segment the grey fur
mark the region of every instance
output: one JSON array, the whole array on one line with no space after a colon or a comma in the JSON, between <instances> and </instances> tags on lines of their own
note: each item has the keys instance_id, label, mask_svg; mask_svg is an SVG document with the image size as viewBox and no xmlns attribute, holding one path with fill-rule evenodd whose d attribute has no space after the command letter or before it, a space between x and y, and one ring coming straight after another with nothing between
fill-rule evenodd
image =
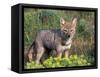
<instances>
[{"instance_id":1,"label":"grey fur","mask_svg":"<svg viewBox=\"0 0 100 77\"><path fill-rule=\"evenodd\" d=\"M31 48L33 48L33 52L30 53L34 54L32 53L35 52L35 61L38 65L40 62L40 61L45 53L49 51L47 50L49 50L53 51L51 52L56 51L56 55L57 57L61 57L62 56L62 52L66 53L65 54L65 57L69 56L68 55L68 49L70 49L72 43L72 39L75 33L75 29L77 20L75 17L70 24L69 28L64 20L63 18L61 21L61 29L57 29L47 30L42 30L38 32L37 31L36 37L34 41L34 44L32 44ZM72 32L70 31L73 30Z\"/></svg>"}]
</instances>

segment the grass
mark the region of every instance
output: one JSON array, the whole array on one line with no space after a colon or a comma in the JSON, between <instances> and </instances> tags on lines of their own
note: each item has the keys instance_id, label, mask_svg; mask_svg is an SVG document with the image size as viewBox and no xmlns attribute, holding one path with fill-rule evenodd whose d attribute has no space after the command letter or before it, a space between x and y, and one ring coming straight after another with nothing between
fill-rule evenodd
<instances>
[{"instance_id":1,"label":"grass","mask_svg":"<svg viewBox=\"0 0 100 77\"><path fill-rule=\"evenodd\" d=\"M68 67L81 66L89 66L93 64L94 60L94 58L88 56L88 57L83 55L77 56L79 55L72 55L68 58L55 58L51 57L44 61L43 64L35 64L35 62L33 61L29 63L28 61L25 65L25 69L32 69L45 68L51 68L64 67Z\"/></svg>"}]
</instances>

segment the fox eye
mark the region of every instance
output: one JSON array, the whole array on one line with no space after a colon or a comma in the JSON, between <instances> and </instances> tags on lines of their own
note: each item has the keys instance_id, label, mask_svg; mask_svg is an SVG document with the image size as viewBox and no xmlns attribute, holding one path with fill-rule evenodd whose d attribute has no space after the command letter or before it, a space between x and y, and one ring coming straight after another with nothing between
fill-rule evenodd
<instances>
[{"instance_id":1,"label":"fox eye","mask_svg":"<svg viewBox=\"0 0 100 77\"><path fill-rule=\"evenodd\" d=\"M73 30L71 30L69 31L73 32Z\"/></svg>"},{"instance_id":2,"label":"fox eye","mask_svg":"<svg viewBox=\"0 0 100 77\"><path fill-rule=\"evenodd\" d=\"M69 31L65 29L64 31L66 32Z\"/></svg>"}]
</instances>

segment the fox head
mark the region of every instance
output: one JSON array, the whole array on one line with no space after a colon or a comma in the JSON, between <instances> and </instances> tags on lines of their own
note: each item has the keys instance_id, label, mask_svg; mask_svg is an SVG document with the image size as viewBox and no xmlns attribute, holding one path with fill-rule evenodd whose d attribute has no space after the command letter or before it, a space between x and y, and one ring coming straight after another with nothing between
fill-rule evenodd
<instances>
[{"instance_id":1,"label":"fox head","mask_svg":"<svg viewBox=\"0 0 100 77\"><path fill-rule=\"evenodd\" d=\"M77 22L77 17L74 17L70 22L66 21L62 18L60 20L61 31L69 38L72 38L75 33Z\"/></svg>"}]
</instances>

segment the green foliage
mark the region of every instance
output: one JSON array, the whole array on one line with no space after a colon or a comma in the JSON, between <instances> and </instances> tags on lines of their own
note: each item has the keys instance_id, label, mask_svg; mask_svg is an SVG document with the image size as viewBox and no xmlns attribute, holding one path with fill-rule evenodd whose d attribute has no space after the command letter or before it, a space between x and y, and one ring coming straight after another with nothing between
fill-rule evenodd
<instances>
[{"instance_id":1,"label":"green foliage","mask_svg":"<svg viewBox=\"0 0 100 77\"><path fill-rule=\"evenodd\" d=\"M25 65L25 68L28 69L34 69L37 68L35 69L40 68L44 68L42 64L35 64L35 62L33 60L30 64L28 61Z\"/></svg>"},{"instance_id":2,"label":"green foliage","mask_svg":"<svg viewBox=\"0 0 100 77\"><path fill-rule=\"evenodd\" d=\"M93 58L82 55L78 56L79 55L72 55L68 58L55 58L51 57L44 61L43 64L35 64L33 60L31 63L26 63L25 68L27 69L31 69L44 68L50 68L63 67L67 67L80 66L88 66L93 64L94 60Z\"/></svg>"},{"instance_id":3,"label":"green foliage","mask_svg":"<svg viewBox=\"0 0 100 77\"><path fill-rule=\"evenodd\" d=\"M92 36L92 34L88 28L88 24L86 20L84 19L80 19L79 24L78 22L77 33L78 37L80 37L84 39L86 38L86 39Z\"/></svg>"}]
</instances>

